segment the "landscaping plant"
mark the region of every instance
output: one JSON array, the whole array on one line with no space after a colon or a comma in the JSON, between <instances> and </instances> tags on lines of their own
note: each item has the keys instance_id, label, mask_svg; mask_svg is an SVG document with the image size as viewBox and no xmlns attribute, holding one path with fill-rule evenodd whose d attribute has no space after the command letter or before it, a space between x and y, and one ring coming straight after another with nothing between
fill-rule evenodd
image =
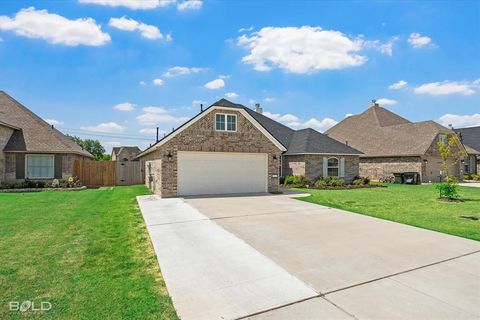
<instances>
[{"instance_id":1,"label":"landscaping plant","mask_svg":"<svg viewBox=\"0 0 480 320\"><path fill-rule=\"evenodd\" d=\"M458 182L456 178L449 176L449 169L454 166L458 164L458 160L461 156L465 156L465 152L460 150L456 152L454 147L459 145L458 135L454 134L450 134L445 137L445 139L441 139L437 142L442 160L441 171L443 179L442 183L434 184L434 187L439 190L439 194L440 198L452 200L459 197L458 190Z\"/></svg>"},{"instance_id":2,"label":"landscaping plant","mask_svg":"<svg viewBox=\"0 0 480 320\"><path fill-rule=\"evenodd\" d=\"M299 176L286 176L284 182L285 185L291 187L308 187L310 183L310 182L307 177L302 175L297 175Z\"/></svg>"}]
</instances>

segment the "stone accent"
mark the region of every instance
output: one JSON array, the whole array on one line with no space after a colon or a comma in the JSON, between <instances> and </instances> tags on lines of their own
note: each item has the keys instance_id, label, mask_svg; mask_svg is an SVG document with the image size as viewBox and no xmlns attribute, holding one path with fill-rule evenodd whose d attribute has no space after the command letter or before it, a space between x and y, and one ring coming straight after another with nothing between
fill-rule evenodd
<instances>
[{"instance_id":1,"label":"stone accent","mask_svg":"<svg viewBox=\"0 0 480 320\"><path fill-rule=\"evenodd\" d=\"M353 155L332 155L310 154L303 155L284 155L282 159L282 172L283 176L292 175L305 175L309 180L313 182L323 177L323 161L324 157L329 158L334 157L339 159L344 158L345 164L344 173L344 177L341 178L347 183L351 183L355 176L359 175L359 156Z\"/></svg>"},{"instance_id":2,"label":"stone accent","mask_svg":"<svg viewBox=\"0 0 480 320\"><path fill-rule=\"evenodd\" d=\"M5 181L5 173L6 167L5 169L6 156L3 150L8 142L13 132L13 129L0 125L0 183L4 181Z\"/></svg>"},{"instance_id":3,"label":"stone accent","mask_svg":"<svg viewBox=\"0 0 480 320\"><path fill-rule=\"evenodd\" d=\"M154 193L159 195L163 194L160 192L162 191L161 187L162 169L162 160L153 160L149 161L145 161L145 171L146 172L145 179L145 183L148 188Z\"/></svg>"},{"instance_id":4,"label":"stone accent","mask_svg":"<svg viewBox=\"0 0 480 320\"><path fill-rule=\"evenodd\" d=\"M229 110L227 111L223 110L219 111L213 110L201 118L153 152L141 157L142 167L145 168L145 162L153 160L161 160L161 190L160 192L163 197L172 197L177 196L177 151L228 152L263 153L268 153L268 192L277 192L279 183L279 172L281 151L261 132L247 119L239 111ZM219 113L237 114L237 132L230 132L216 131L214 127L215 123L215 114ZM166 155L171 155L170 160Z\"/></svg>"}]
</instances>

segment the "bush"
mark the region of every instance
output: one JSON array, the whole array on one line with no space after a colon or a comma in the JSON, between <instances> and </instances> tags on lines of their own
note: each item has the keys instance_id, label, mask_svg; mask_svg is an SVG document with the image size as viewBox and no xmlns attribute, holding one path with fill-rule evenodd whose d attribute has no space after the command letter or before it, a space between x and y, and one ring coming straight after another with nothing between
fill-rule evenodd
<instances>
[{"instance_id":1,"label":"bush","mask_svg":"<svg viewBox=\"0 0 480 320\"><path fill-rule=\"evenodd\" d=\"M330 182L330 185L333 186L341 186L345 185L345 181L342 179L333 178Z\"/></svg>"},{"instance_id":2,"label":"bush","mask_svg":"<svg viewBox=\"0 0 480 320\"><path fill-rule=\"evenodd\" d=\"M480 174L472 174L472 179L478 181L480 181Z\"/></svg>"},{"instance_id":3,"label":"bush","mask_svg":"<svg viewBox=\"0 0 480 320\"><path fill-rule=\"evenodd\" d=\"M301 175L297 176L286 176L284 182L285 185L292 187L307 187L310 183L307 177L303 176L304 175Z\"/></svg>"},{"instance_id":4,"label":"bush","mask_svg":"<svg viewBox=\"0 0 480 320\"><path fill-rule=\"evenodd\" d=\"M328 182L323 179L320 179L316 181L314 185L315 185L316 188L322 188L328 185L327 183Z\"/></svg>"},{"instance_id":5,"label":"bush","mask_svg":"<svg viewBox=\"0 0 480 320\"><path fill-rule=\"evenodd\" d=\"M456 180L451 178L452 177L448 177L445 182L434 184L434 186L439 192L439 197L441 198L452 199L456 199L459 197L458 190L458 184Z\"/></svg>"},{"instance_id":6,"label":"bush","mask_svg":"<svg viewBox=\"0 0 480 320\"><path fill-rule=\"evenodd\" d=\"M342 179L334 178L330 177L326 177L320 179L315 182L315 187L320 188L327 186L333 186L333 187L337 186L341 186L345 185L345 181Z\"/></svg>"},{"instance_id":7,"label":"bush","mask_svg":"<svg viewBox=\"0 0 480 320\"><path fill-rule=\"evenodd\" d=\"M353 182L354 185L363 185L365 184L364 179L358 178L359 179L355 179Z\"/></svg>"},{"instance_id":8,"label":"bush","mask_svg":"<svg viewBox=\"0 0 480 320\"><path fill-rule=\"evenodd\" d=\"M354 185L368 185L370 183L370 179L367 177L362 177L358 175L354 177L353 182ZM362 180L360 181L354 182L357 180Z\"/></svg>"}]
</instances>

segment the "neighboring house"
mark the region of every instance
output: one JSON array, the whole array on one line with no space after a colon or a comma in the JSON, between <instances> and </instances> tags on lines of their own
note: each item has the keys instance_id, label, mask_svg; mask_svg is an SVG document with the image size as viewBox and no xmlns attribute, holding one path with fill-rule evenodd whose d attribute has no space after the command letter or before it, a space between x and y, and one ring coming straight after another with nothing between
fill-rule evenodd
<instances>
[{"instance_id":1,"label":"neighboring house","mask_svg":"<svg viewBox=\"0 0 480 320\"><path fill-rule=\"evenodd\" d=\"M461 140L466 147L469 154L469 158L465 161L464 166L465 173L480 173L480 126L473 127L456 129L455 130L459 135Z\"/></svg>"},{"instance_id":2,"label":"neighboring house","mask_svg":"<svg viewBox=\"0 0 480 320\"><path fill-rule=\"evenodd\" d=\"M263 115L259 104L255 110L221 99L191 119L138 156L146 171L146 184L156 193L165 197L186 195L260 192L278 192L280 176L291 175L305 175L313 181L324 176L332 176L344 178L349 183L358 173L359 156L360 152L320 133L312 129L294 130L279 123Z\"/></svg>"},{"instance_id":3,"label":"neighboring house","mask_svg":"<svg viewBox=\"0 0 480 320\"><path fill-rule=\"evenodd\" d=\"M111 153L112 159L110 160L115 161L133 161L141 151L137 146L123 146L121 147L114 147L112 150L112 155Z\"/></svg>"},{"instance_id":4,"label":"neighboring house","mask_svg":"<svg viewBox=\"0 0 480 320\"><path fill-rule=\"evenodd\" d=\"M65 179L73 175L73 164L75 159L92 158L91 154L84 150L74 142L4 92L0 90L0 182L12 183L26 179L35 180Z\"/></svg>"},{"instance_id":5,"label":"neighboring house","mask_svg":"<svg viewBox=\"0 0 480 320\"><path fill-rule=\"evenodd\" d=\"M364 152L360 157L360 175L376 179L396 173L411 172L419 173L423 182L440 181L442 162L437 142L451 135L453 131L433 121L413 122L403 118L380 106L374 101L368 109L359 115L349 116L325 132L328 136ZM463 178L462 158L450 161L451 166L448 174ZM460 142L454 149L454 153L465 152L465 148Z\"/></svg>"}]
</instances>

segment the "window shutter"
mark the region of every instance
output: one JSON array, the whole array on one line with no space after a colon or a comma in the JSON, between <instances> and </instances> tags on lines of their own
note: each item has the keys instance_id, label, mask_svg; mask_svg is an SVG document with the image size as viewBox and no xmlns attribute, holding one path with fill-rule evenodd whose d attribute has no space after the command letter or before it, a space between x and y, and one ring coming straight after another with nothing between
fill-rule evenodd
<instances>
[{"instance_id":1,"label":"window shutter","mask_svg":"<svg viewBox=\"0 0 480 320\"><path fill-rule=\"evenodd\" d=\"M54 163L54 178L58 179L62 179L62 154L55 154Z\"/></svg>"},{"instance_id":2,"label":"window shutter","mask_svg":"<svg viewBox=\"0 0 480 320\"><path fill-rule=\"evenodd\" d=\"M328 161L327 157L323 157L323 177L327 177L328 175Z\"/></svg>"},{"instance_id":3,"label":"window shutter","mask_svg":"<svg viewBox=\"0 0 480 320\"><path fill-rule=\"evenodd\" d=\"M16 156L15 167L16 165L16 179L24 179L25 177L25 155L22 153L17 153Z\"/></svg>"},{"instance_id":4,"label":"window shutter","mask_svg":"<svg viewBox=\"0 0 480 320\"><path fill-rule=\"evenodd\" d=\"M340 160L339 167L339 175L340 177L344 177L345 175L345 158L341 158Z\"/></svg>"}]
</instances>

